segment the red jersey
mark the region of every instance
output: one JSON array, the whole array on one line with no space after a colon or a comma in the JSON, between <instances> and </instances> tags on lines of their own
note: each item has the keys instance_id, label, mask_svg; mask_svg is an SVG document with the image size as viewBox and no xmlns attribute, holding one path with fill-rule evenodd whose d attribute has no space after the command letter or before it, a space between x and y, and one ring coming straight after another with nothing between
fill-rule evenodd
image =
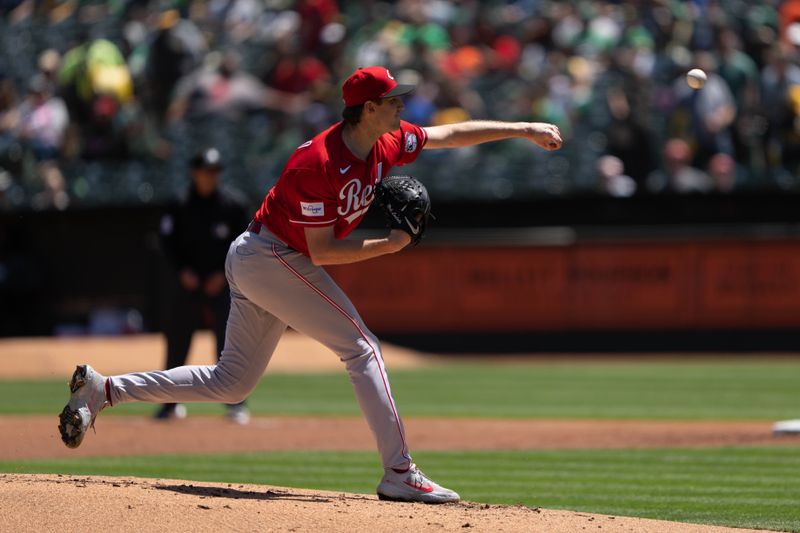
<instances>
[{"instance_id":1,"label":"red jersey","mask_svg":"<svg viewBox=\"0 0 800 533\"><path fill-rule=\"evenodd\" d=\"M335 238L345 238L361 221L373 200L375 184L387 176L392 166L400 166L413 162L418 156L427 141L425 129L402 120L399 129L382 135L371 150L366 161L357 158L345 145L342 138L343 122L337 123L297 148L290 157L278 181L269 191L256 214L255 218L290 247L304 254L309 255L303 228L333 226Z\"/></svg>"}]
</instances>

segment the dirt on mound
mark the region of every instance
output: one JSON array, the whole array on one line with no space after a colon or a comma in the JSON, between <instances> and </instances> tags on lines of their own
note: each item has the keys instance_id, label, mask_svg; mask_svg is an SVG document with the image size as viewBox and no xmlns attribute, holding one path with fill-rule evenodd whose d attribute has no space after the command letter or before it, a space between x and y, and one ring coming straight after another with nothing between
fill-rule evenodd
<instances>
[{"instance_id":1,"label":"dirt on mound","mask_svg":"<svg viewBox=\"0 0 800 533\"><path fill-rule=\"evenodd\" d=\"M19 532L48 531L117 531L156 532L256 531L265 532L323 531L330 533L416 531L457 531L506 532L527 531L567 532L598 530L609 532L714 533L755 531L633 518L465 502L440 506L382 502L374 496L243 484L190 482L176 480L48 475L0 474L0 506L3 510L3 530Z\"/></svg>"}]
</instances>

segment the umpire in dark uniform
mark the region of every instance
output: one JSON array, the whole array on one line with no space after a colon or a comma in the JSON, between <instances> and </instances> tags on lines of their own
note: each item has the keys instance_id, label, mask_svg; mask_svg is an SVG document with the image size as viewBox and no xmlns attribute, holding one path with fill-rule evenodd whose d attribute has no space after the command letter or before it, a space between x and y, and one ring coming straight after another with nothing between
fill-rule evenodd
<instances>
[{"instance_id":1,"label":"umpire in dark uniform","mask_svg":"<svg viewBox=\"0 0 800 533\"><path fill-rule=\"evenodd\" d=\"M231 240L247 225L249 218L243 201L219 187L219 179L223 166L220 152L215 148L206 148L190 159L191 184L186 196L161 220L161 234L163 246L175 269L176 280L171 310L165 331L167 343L167 369L184 365L188 356L193 334L196 330L208 327L213 331L216 341L216 353L218 359L224 346L226 323L230 308L230 296L224 269L225 260ZM156 419L185 418L187 409L181 404L164 404L156 414ZM249 423L249 411L244 403L227 406L227 418L241 424Z\"/></svg>"}]
</instances>

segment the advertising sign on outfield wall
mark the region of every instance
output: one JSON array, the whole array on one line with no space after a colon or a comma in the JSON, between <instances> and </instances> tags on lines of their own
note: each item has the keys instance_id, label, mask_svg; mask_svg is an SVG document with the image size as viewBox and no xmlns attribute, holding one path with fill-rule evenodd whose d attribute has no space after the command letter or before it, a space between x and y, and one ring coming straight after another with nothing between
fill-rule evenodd
<instances>
[{"instance_id":1,"label":"advertising sign on outfield wall","mask_svg":"<svg viewBox=\"0 0 800 533\"><path fill-rule=\"evenodd\" d=\"M373 330L385 332L475 331L479 332L584 330L742 328L800 327L800 242L709 242L638 244L579 244L565 247L507 248L422 247L363 263L328 268Z\"/></svg>"}]
</instances>

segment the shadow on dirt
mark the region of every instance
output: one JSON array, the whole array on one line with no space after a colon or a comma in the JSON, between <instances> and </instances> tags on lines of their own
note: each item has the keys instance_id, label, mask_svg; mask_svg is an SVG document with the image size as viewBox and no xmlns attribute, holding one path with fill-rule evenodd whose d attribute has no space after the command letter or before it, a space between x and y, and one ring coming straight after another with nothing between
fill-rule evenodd
<instances>
[{"instance_id":1,"label":"shadow on dirt","mask_svg":"<svg viewBox=\"0 0 800 533\"><path fill-rule=\"evenodd\" d=\"M186 485L159 485L152 487L158 490L172 491L178 493L213 498L245 499L258 500L289 500L316 503L328 503L334 500L347 499L366 499L363 497L344 495L333 498L328 497L303 494L296 494L285 490L247 491L232 488Z\"/></svg>"}]
</instances>

